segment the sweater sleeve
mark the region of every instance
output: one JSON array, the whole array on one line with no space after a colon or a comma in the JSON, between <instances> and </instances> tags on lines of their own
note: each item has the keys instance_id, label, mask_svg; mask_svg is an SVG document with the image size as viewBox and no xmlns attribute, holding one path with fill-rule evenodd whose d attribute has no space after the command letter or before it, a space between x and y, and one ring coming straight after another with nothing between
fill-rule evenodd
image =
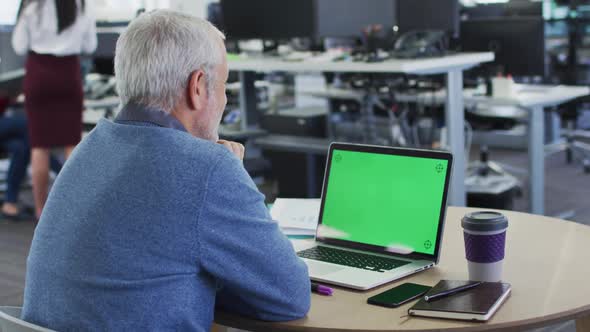
<instances>
[{"instance_id":1,"label":"sweater sleeve","mask_svg":"<svg viewBox=\"0 0 590 332\"><path fill-rule=\"evenodd\" d=\"M210 175L207 188L205 203L198 222L198 230L200 246L200 261L203 268L219 282L216 303L220 309L259 319L271 321L280 321L297 319L306 315L310 306L310 283L307 268L304 262L298 258L290 242L280 231L277 224L272 221L264 202L264 197L258 190L238 159L225 153Z\"/></svg>"}]
</instances>

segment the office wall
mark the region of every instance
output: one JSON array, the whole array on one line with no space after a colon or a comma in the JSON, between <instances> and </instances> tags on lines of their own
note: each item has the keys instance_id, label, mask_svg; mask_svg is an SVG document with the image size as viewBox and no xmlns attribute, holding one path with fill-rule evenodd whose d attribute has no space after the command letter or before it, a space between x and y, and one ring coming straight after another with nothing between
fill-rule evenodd
<instances>
[{"instance_id":1,"label":"office wall","mask_svg":"<svg viewBox=\"0 0 590 332\"><path fill-rule=\"evenodd\" d=\"M93 0L94 2L98 20L103 21L128 21L135 17L137 10L144 8L148 11L155 9L172 9L191 14L198 17L205 18L207 5L215 0L127 0L123 1L117 0Z\"/></svg>"},{"instance_id":2,"label":"office wall","mask_svg":"<svg viewBox=\"0 0 590 332\"><path fill-rule=\"evenodd\" d=\"M206 13L207 13L206 9L210 2L216 2L213 0L170 0L170 8L176 10L183 12L189 13L197 17L206 18Z\"/></svg>"},{"instance_id":3,"label":"office wall","mask_svg":"<svg viewBox=\"0 0 590 332\"><path fill-rule=\"evenodd\" d=\"M0 11L0 25L13 25L15 22L17 12L20 4L20 0L1 0Z\"/></svg>"},{"instance_id":4,"label":"office wall","mask_svg":"<svg viewBox=\"0 0 590 332\"><path fill-rule=\"evenodd\" d=\"M93 0L93 7L97 20L102 21L110 21L114 22L131 20L136 14L139 9L144 7L144 0L127 0L123 1L117 0Z\"/></svg>"}]
</instances>

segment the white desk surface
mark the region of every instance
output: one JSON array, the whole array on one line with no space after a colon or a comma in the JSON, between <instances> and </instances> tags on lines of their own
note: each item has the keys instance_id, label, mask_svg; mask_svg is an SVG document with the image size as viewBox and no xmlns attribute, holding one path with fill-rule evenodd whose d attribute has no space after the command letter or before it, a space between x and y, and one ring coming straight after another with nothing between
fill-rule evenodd
<instances>
[{"instance_id":1,"label":"white desk surface","mask_svg":"<svg viewBox=\"0 0 590 332\"><path fill-rule=\"evenodd\" d=\"M590 265L586 264L590 256L587 246L590 235L590 226L534 215L509 211L502 211L509 219L504 266L503 280L512 284L513 291L511 296L488 322L482 323L424 318L414 318L404 317L414 301L393 309L367 305L367 298L405 282L413 282L426 285L434 285L441 279L465 280L468 276L461 219L467 213L475 209L448 207L440 263L437 267L366 292L360 292L334 286L334 296L312 295L311 309L305 318L289 322L263 322L221 312L216 312L216 323L253 331L312 331L317 332L368 331L427 331L431 332L452 331L462 332L489 331L522 331L540 326L577 318L578 331L589 331L590 319L586 318L590 313L590 290L587 277L590 273ZM309 246L307 240L294 240L296 250Z\"/></svg>"},{"instance_id":2,"label":"white desk surface","mask_svg":"<svg viewBox=\"0 0 590 332\"><path fill-rule=\"evenodd\" d=\"M590 88L583 86L571 86L559 85L555 86L539 85L520 85L520 91L514 97L508 98L504 98L476 95L476 91L472 89L465 89L463 93L465 104L482 103L486 103L495 105L514 106L529 108L540 106L548 107L557 105L583 96L590 95ZM347 89L329 88L323 91L309 92L308 94L315 97L320 97L338 99L361 100L364 92L360 91ZM426 92L412 95L402 94L396 95L397 101L422 101L425 103L436 103L440 104L446 102L446 90L441 90L434 92Z\"/></svg>"},{"instance_id":3,"label":"white desk surface","mask_svg":"<svg viewBox=\"0 0 590 332\"><path fill-rule=\"evenodd\" d=\"M25 69L19 69L15 70L7 72L0 74L0 82L8 81L16 79L23 78L25 74Z\"/></svg>"},{"instance_id":4,"label":"white desk surface","mask_svg":"<svg viewBox=\"0 0 590 332\"><path fill-rule=\"evenodd\" d=\"M120 104L120 98L117 96L110 96L112 97L108 97L96 100L85 99L84 101L84 105L86 109L96 109L111 108L115 108L119 106Z\"/></svg>"},{"instance_id":5,"label":"white desk surface","mask_svg":"<svg viewBox=\"0 0 590 332\"><path fill-rule=\"evenodd\" d=\"M125 30L128 27L124 26L125 27L118 26L114 26L116 27L98 27L97 29L97 33L105 33L122 34Z\"/></svg>"},{"instance_id":6,"label":"white desk surface","mask_svg":"<svg viewBox=\"0 0 590 332\"><path fill-rule=\"evenodd\" d=\"M489 62L494 60L494 54L490 52L483 53L462 53L435 58L415 59L393 59L375 63L336 61L314 61L313 58L302 61L285 61L278 58L265 57L243 58L228 61L229 69L235 71L251 71L264 72L273 71L296 72L346 72L369 73L396 73L419 74L435 74L444 73L454 69L466 69L477 65L484 62Z\"/></svg>"},{"instance_id":7,"label":"white desk surface","mask_svg":"<svg viewBox=\"0 0 590 332\"><path fill-rule=\"evenodd\" d=\"M96 125L101 119L105 118L106 113L105 111L91 110L85 110L82 114L82 123L86 125Z\"/></svg>"},{"instance_id":8,"label":"white desk surface","mask_svg":"<svg viewBox=\"0 0 590 332\"><path fill-rule=\"evenodd\" d=\"M590 94L590 88L583 86L572 86L558 85L554 86L544 85L517 85L519 90L513 97L493 97L481 95L476 95L475 89L468 89L464 90L464 99L466 104L481 103L486 103L495 105L516 106L524 108L530 108L542 106L544 107L555 106L574 99ZM436 97L440 100L444 100L446 93L444 90L437 93L442 94ZM432 94L426 94L425 99L427 95L432 96Z\"/></svg>"},{"instance_id":9,"label":"white desk surface","mask_svg":"<svg viewBox=\"0 0 590 332\"><path fill-rule=\"evenodd\" d=\"M542 106L548 107L558 105L571 100L590 94L590 88L585 86L570 86L560 85L556 86L538 85L520 85L520 91L514 97L504 98L481 96L473 96L473 90L466 90L465 102L479 102L477 101L492 102L498 104L512 105L527 108Z\"/></svg>"},{"instance_id":10,"label":"white desk surface","mask_svg":"<svg viewBox=\"0 0 590 332\"><path fill-rule=\"evenodd\" d=\"M95 125L102 119L107 115L107 110L117 108L120 106L120 98L116 96L111 96L113 97L109 97L97 100L93 100L85 99L84 101L83 122L84 124Z\"/></svg>"}]
</instances>

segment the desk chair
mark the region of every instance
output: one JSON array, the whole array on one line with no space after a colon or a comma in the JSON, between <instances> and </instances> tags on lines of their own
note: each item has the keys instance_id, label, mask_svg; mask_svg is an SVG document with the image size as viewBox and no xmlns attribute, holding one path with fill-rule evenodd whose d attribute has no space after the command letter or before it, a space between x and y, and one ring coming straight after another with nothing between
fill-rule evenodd
<instances>
[{"instance_id":1,"label":"desk chair","mask_svg":"<svg viewBox=\"0 0 590 332\"><path fill-rule=\"evenodd\" d=\"M0 332L56 332L53 330L48 329L32 324L20 319L21 311L21 307L0 306Z\"/></svg>"},{"instance_id":2,"label":"desk chair","mask_svg":"<svg viewBox=\"0 0 590 332\"><path fill-rule=\"evenodd\" d=\"M562 136L564 138L557 143L545 148L551 153L566 151L566 162L571 165L574 161L581 163L586 174L590 174L590 130L585 130L581 128L578 128L578 119L580 115L579 110L579 106L580 102L586 103L590 102L590 98L585 97L580 101L576 101L565 105L561 111L560 114L562 120L565 124L565 129Z\"/></svg>"},{"instance_id":3,"label":"desk chair","mask_svg":"<svg viewBox=\"0 0 590 332\"><path fill-rule=\"evenodd\" d=\"M27 322L20 319L21 313L21 307L4 306L0 306L0 332L56 332L56 331L41 327ZM225 332L228 330L224 327L220 326L214 323L211 328L211 332Z\"/></svg>"},{"instance_id":4,"label":"desk chair","mask_svg":"<svg viewBox=\"0 0 590 332\"><path fill-rule=\"evenodd\" d=\"M576 130L568 129L565 135L566 139L566 158L568 165L574 161L581 161L585 174L590 174L590 131Z\"/></svg>"}]
</instances>

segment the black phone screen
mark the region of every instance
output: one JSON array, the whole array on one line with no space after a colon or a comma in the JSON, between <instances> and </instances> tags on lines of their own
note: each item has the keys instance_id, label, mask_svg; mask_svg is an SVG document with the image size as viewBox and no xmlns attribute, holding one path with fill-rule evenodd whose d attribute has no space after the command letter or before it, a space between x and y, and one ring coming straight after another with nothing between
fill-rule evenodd
<instances>
[{"instance_id":1,"label":"black phone screen","mask_svg":"<svg viewBox=\"0 0 590 332\"><path fill-rule=\"evenodd\" d=\"M423 295L431 289L431 287L417 284L413 283L405 283L395 287L372 297L368 299L368 303L378 305L389 307L396 307L411 300Z\"/></svg>"}]
</instances>

